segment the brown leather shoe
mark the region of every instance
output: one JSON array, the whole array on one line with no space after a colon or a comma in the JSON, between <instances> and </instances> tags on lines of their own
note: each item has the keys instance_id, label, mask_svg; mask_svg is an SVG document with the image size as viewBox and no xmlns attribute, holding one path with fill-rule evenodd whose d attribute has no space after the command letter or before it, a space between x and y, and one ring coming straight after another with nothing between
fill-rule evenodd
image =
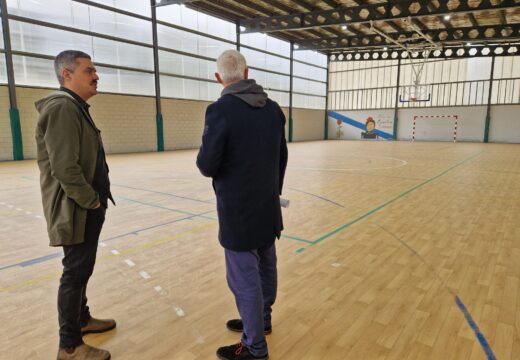
<instances>
[{"instance_id":1,"label":"brown leather shoe","mask_svg":"<svg viewBox=\"0 0 520 360\"><path fill-rule=\"evenodd\" d=\"M82 335L88 334L91 333L102 333L113 329L117 326L115 320L111 319L98 319L91 317L88 322L85 326L81 328Z\"/></svg>"},{"instance_id":2,"label":"brown leather shoe","mask_svg":"<svg viewBox=\"0 0 520 360\"><path fill-rule=\"evenodd\" d=\"M69 353L64 349L59 349L57 357L57 360L109 360L111 357L110 353L106 350L95 348L86 344L82 344L74 349L73 353Z\"/></svg>"}]
</instances>

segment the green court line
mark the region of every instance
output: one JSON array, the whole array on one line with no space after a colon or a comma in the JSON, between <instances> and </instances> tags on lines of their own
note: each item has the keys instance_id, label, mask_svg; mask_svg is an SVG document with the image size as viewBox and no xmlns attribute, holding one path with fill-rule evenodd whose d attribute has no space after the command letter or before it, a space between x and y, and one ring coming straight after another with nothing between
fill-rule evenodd
<instances>
[{"instance_id":1,"label":"green court line","mask_svg":"<svg viewBox=\"0 0 520 360\"><path fill-rule=\"evenodd\" d=\"M207 216L203 214L199 214L185 211L178 209L171 208L159 205L143 202L136 200L118 196L116 199L120 199L139 204L152 207L170 211L179 213L196 217L200 217L206 219L217 221L219 219L211 216ZM314 242L310 240L303 239L295 236L285 235L282 234L281 237L309 244L313 244Z\"/></svg>"},{"instance_id":2,"label":"green court line","mask_svg":"<svg viewBox=\"0 0 520 360\"><path fill-rule=\"evenodd\" d=\"M357 218L341 226L319 238L312 243L313 246L336 234L346 229L367 217L373 214L405 196L423 186L433 181L449 172L454 169L464 164L478 156L483 152L480 152L452 166L446 170L437 175L422 182L397 196L383 204L378 206Z\"/></svg>"},{"instance_id":3,"label":"green court line","mask_svg":"<svg viewBox=\"0 0 520 360\"><path fill-rule=\"evenodd\" d=\"M313 244L314 242L310 240L303 239L298 237L286 235L282 234L281 237L285 238L302 242L310 244Z\"/></svg>"}]
</instances>

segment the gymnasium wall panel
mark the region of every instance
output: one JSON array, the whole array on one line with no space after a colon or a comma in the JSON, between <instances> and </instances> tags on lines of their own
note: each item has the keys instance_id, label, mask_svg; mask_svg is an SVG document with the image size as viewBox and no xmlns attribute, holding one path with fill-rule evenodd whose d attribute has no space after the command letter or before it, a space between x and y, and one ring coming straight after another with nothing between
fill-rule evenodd
<instances>
[{"instance_id":1,"label":"gymnasium wall panel","mask_svg":"<svg viewBox=\"0 0 520 360\"><path fill-rule=\"evenodd\" d=\"M190 149L197 148L201 145L201 140L204 127L204 120L206 109L210 102L189 100L173 99L161 99L163 115L164 139L165 150L184 149Z\"/></svg>"},{"instance_id":2,"label":"gymnasium wall panel","mask_svg":"<svg viewBox=\"0 0 520 360\"><path fill-rule=\"evenodd\" d=\"M491 142L520 143L520 105L499 105L491 107L491 118L489 138L490 143Z\"/></svg>"},{"instance_id":3,"label":"gymnasium wall panel","mask_svg":"<svg viewBox=\"0 0 520 360\"><path fill-rule=\"evenodd\" d=\"M102 93L90 99L92 117L102 132L104 144L107 153L121 153L157 151L155 113L155 101L153 97L117 95ZM35 131L38 115L33 103L55 90L49 89L44 89L17 87L18 106L20 113L24 153L25 159L34 159L36 155Z\"/></svg>"},{"instance_id":4,"label":"gymnasium wall panel","mask_svg":"<svg viewBox=\"0 0 520 360\"><path fill-rule=\"evenodd\" d=\"M293 140L296 142L302 141L323 140L325 111L323 110L303 109L295 108L293 111Z\"/></svg>"},{"instance_id":5,"label":"gymnasium wall panel","mask_svg":"<svg viewBox=\"0 0 520 360\"><path fill-rule=\"evenodd\" d=\"M467 106L469 107L433 108L420 108L400 109L398 113L398 140L412 140L414 117L416 118L416 132L415 136L416 140L433 141L452 141L456 131L456 141L474 141L481 142L484 138L484 134L486 111L486 106Z\"/></svg>"}]
</instances>

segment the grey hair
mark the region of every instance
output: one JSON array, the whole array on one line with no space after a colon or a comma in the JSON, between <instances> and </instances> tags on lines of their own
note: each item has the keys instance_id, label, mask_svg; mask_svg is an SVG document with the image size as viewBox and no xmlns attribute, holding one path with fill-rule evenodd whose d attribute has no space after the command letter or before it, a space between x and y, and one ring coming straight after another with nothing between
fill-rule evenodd
<instances>
[{"instance_id":1,"label":"grey hair","mask_svg":"<svg viewBox=\"0 0 520 360\"><path fill-rule=\"evenodd\" d=\"M54 61L54 67L56 75L60 85L64 85L64 79L62 73L66 69L72 72L76 69L77 63L77 59L84 58L91 60L91 56L81 51L73 50L66 50L59 53L56 57Z\"/></svg>"},{"instance_id":2,"label":"grey hair","mask_svg":"<svg viewBox=\"0 0 520 360\"><path fill-rule=\"evenodd\" d=\"M218 57L217 62L217 69L223 81L227 83L244 79L244 72L247 67L246 61L244 56L239 52L235 50L226 50Z\"/></svg>"}]
</instances>

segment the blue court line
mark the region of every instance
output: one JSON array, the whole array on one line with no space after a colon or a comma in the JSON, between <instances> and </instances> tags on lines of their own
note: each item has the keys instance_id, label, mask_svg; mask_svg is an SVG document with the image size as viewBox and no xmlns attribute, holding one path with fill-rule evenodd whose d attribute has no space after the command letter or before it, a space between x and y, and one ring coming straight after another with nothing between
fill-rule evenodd
<instances>
[{"instance_id":1,"label":"blue court line","mask_svg":"<svg viewBox=\"0 0 520 360\"><path fill-rule=\"evenodd\" d=\"M218 218L204 215L214 212L216 210L212 210L200 213L193 213L152 204L146 203L131 199L120 197L115 198L117 199L121 199L140 204L170 211L184 214L189 216L144 228L139 229L112 237L100 240L102 242L107 242L130 235L136 235L140 232L172 224L178 222L198 217L214 221ZM58 252L27 260L21 262L0 267L0 271L6 270L10 268L19 267L26 267L45 262L62 256L63 252ZM285 235L281 235L281 237L309 244L314 242L294 236Z\"/></svg>"},{"instance_id":2,"label":"blue court line","mask_svg":"<svg viewBox=\"0 0 520 360\"><path fill-rule=\"evenodd\" d=\"M334 230L314 241L312 241L286 235L282 235L283 237L306 243L310 245L315 245L335 234L345 229L369 216L411 192L436 179L442 176L453 169L469 161L482 153L480 152L472 156L465 160L454 165L438 175L427 180L404 192L387 202L373 209L356 219ZM213 211L197 214L187 212L180 210L168 208L157 205L153 205L133 200L119 197L122 199L150 206L164 209L190 215L189 217L178 219L168 223L160 224L155 227L164 225L178 221L189 219L195 217L200 217L215 220L215 219L204 215ZM49 260L49 258L45 258L52 255L49 255L21 262L24 263L32 261L31 265ZM0 271L14 267L19 267L21 263L15 264L0 267ZM120 237L148 229L141 229L106 240L107 241ZM58 257L62 253L55 253L52 258Z\"/></svg>"},{"instance_id":3,"label":"blue court line","mask_svg":"<svg viewBox=\"0 0 520 360\"><path fill-rule=\"evenodd\" d=\"M327 115L331 117L341 121L347 124L360 129L366 131L366 125L360 122L350 118L344 115L333 111L329 111ZM382 131L378 129L375 129L372 131L381 137L387 140L391 140L393 139L393 135L389 133Z\"/></svg>"},{"instance_id":4,"label":"blue court line","mask_svg":"<svg viewBox=\"0 0 520 360\"><path fill-rule=\"evenodd\" d=\"M431 265L427 262L425 258L418 253L414 248L409 245L395 234L384 227L380 225L376 224L376 225L400 243L415 255L428 269L440 282L444 288L450 295L454 297L457 305L462 312L468 324L474 332L483 349L487 356L488 360L496 360L492 350L484 336L471 316L469 312L458 295L457 295L448 287L443 279Z\"/></svg>"},{"instance_id":5,"label":"blue court line","mask_svg":"<svg viewBox=\"0 0 520 360\"><path fill-rule=\"evenodd\" d=\"M38 258L32 259L19 263L19 266L22 267L26 267L49 260L56 258L62 255L61 251L57 253L55 253L44 256Z\"/></svg>"},{"instance_id":6,"label":"blue court line","mask_svg":"<svg viewBox=\"0 0 520 360\"><path fill-rule=\"evenodd\" d=\"M136 230L126 233L102 240L102 242L107 242L130 235L136 235L140 232L141 232L152 229L157 228L174 223L186 220L189 220L196 217L204 217L203 215L214 211L212 210L213 211L209 211L198 214L194 214L190 216L183 218L172 220L167 222ZM210 219L212 218L207 218Z\"/></svg>"},{"instance_id":7,"label":"blue court line","mask_svg":"<svg viewBox=\"0 0 520 360\"><path fill-rule=\"evenodd\" d=\"M497 360L489 344L477 325L465 306L461 300L457 295L455 301L457 305L462 312L468 324L471 328L475 334L481 346L486 354L488 360Z\"/></svg>"},{"instance_id":8,"label":"blue court line","mask_svg":"<svg viewBox=\"0 0 520 360\"><path fill-rule=\"evenodd\" d=\"M19 267L26 267L51 260L59 257L63 255L63 253L61 252L56 252L58 253L54 253L47 255L27 260L17 263L0 267L0 271L6 270L10 268Z\"/></svg>"},{"instance_id":9,"label":"blue court line","mask_svg":"<svg viewBox=\"0 0 520 360\"><path fill-rule=\"evenodd\" d=\"M8 265L1 267L0 266L0 271L1 271L11 268L20 266L17 264L11 264L13 265Z\"/></svg>"},{"instance_id":10,"label":"blue court line","mask_svg":"<svg viewBox=\"0 0 520 360\"><path fill-rule=\"evenodd\" d=\"M182 221L191 219L195 217L204 217L204 215L213 211L214 210L198 214L194 214L190 216L174 220L159 224L144 228L139 229L112 237L100 240L102 242L107 242L133 234L136 235L140 232L164 226L174 223ZM63 256L63 252L57 252L51 254L27 260L17 263L0 267L0 271L16 267L26 267L41 263Z\"/></svg>"},{"instance_id":11,"label":"blue court line","mask_svg":"<svg viewBox=\"0 0 520 360\"><path fill-rule=\"evenodd\" d=\"M14 191L19 190L26 189L30 188L35 189L35 186L26 186L22 187L8 188L6 188L0 189L0 191Z\"/></svg>"},{"instance_id":12,"label":"blue court line","mask_svg":"<svg viewBox=\"0 0 520 360\"><path fill-rule=\"evenodd\" d=\"M340 207L344 208L344 206L340 204L326 198L318 195L301 190L295 188L289 187L287 188L289 189L306 194L320 199L333 204Z\"/></svg>"},{"instance_id":13,"label":"blue court line","mask_svg":"<svg viewBox=\"0 0 520 360\"><path fill-rule=\"evenodd\" d=\"M138 188L124 185L115 184L111 184L111 186L115 186L130 189L142 191L159 194L165 195L169 196L188 200L197 202L206 203L211 203L211 202L204 200L197 199L178 195L170 193L163 192L146 189L142 188Z\"/></svg>"},{"instance_id":14,"label":"blue court line","mask_svg":"<svg viewBox=\"0 0 520 360\"><path fill-rule=\"evenodd\" d=\"M186 214L193 215L190 217L201 217L207 219L214 220L218 220L218 218L209 216L203 216L216 210L212 210L201 214L195 214L188 212L176 209L174 209L158 205L143 202L127 198L121 197L117 197L117 199L121 199L136 203L143 205L161 209ZM313 244L313 241L304 239L294 236L286 235L282 234L281 237L302 242L309 244Z\"/></svg>"},{"instance_id":15,"label":"blue court line","mask_svg":"<svg viewBox=\"0 0 520 360\"><path fill-rule=\"evenodd\" d=\"M146 206L148 206L161 209L192 216L193 217L200 217L208 219L216 220L216 218L203 215L209 213L216 211L214 210L209 211L199 214L198 214L177 209L145 202L128 198L117 196L116 199L118 200L120 199L135 203Z\"/></svg>"}]
</instances>

